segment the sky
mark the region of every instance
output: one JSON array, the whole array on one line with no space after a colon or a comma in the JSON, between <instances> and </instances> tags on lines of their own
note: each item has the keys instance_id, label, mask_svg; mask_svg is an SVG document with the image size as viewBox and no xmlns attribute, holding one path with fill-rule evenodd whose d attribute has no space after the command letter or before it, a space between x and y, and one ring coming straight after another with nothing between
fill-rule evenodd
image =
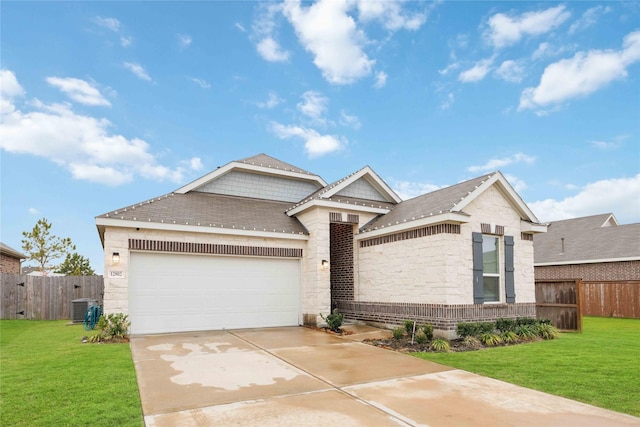
<instances>
[{"instance_id":1,"label":"sky","mask_svg":"<svg viewBox=\"0 0 640 427\"><path fill-rule=\"evenodd\" d=\"M198 1L194 2L5 2L0 3L0 203L0 241L20 251L23 231L31 230L40 217L48 219L56 236L69 237L98 273L103 272L103 253L94 218L100 214L168 193L228 162L264 153L320 175L329 183L369 165L403 198L409 198L500 169L541 222L613 212L620 223L640 222L640 2L487 2L322 0L315 2Z\"/></svg>"}]
</instances>

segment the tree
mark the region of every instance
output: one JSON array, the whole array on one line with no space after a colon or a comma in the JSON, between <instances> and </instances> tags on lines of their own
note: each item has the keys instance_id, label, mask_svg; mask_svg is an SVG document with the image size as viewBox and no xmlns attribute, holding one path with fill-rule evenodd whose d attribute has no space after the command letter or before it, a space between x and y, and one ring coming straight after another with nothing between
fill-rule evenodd
<instances>
[{"instance_id":1,"label":"tree","mask_svg":"<svg viewBox=\"0 0 640 427\"><path fill-rule=\"evenodd\" d=\"M64 261L58 268L55 272L65 274L71 276L85 276L94 275L95 271L91 268L89 259L75 252L72 254L68 253Z\"/></svg>"},{"instance_id":2,"label":"tree","mask_svg":"<svg viewBox=\"0 0 640 427\"><path fill-rule=\"evenodd\" d=\"M28 259L36 262L39 266L40 271L46 271L50 266L51 261L67 255L70 251L75 250L75 245L73 245L70 238L61 238L51 234L51 225L46 218L41 218L30 232L21 232L24 238L22 241L22 248Z\"/></svg>"}]
</instances>

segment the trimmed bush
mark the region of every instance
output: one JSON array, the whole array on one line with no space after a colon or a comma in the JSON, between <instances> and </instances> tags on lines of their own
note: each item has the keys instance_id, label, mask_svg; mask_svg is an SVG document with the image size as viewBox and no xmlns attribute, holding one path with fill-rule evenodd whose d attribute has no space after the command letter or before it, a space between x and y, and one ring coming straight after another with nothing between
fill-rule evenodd
<instances>
[{"instance_id":1,"label":"trimmed bush","mask_svg":"<svg viewBox=\"0 0 640 427\"><path fill-rule=\"evenodd\" d=\"M511 319L499 318L496 322L496 329L501 332L513 331L517 325L515 319Z\"/></svg>"},{"instance_id":2,"label":"trimmed bush","mask_svg":"<svg viewBox=\"0 0 640 427\"><path fill-rule=\"evenodd\" d=\"M392 334L394 339L399 340L403 338L405 333L405 328L401 327L397 327L392 330Z\"/></svg>"},{"instance_id":3,"label":"trimmed bush","mask_svg":"<svg viewBox=\"0 0 640 427\"><path fill-rule=\"evenodd\" d=\"M483 334L489 334L494 332L496 326L495 322L472 322L468 323L462 322L457 324L456 333L462 338L469 336L473 336L478 337Z\"/></svg>"},{"instance_id":4,"label":"trimmed bush","mask_svg":"<svg viewBox=\"0 0 640 427\"><path fill-rule=\"evenodd\" d=\"M414 321L410 320L405 320L404 323L404 327L407 335L410 337L413 335ZM416 333L418 329L416 325Z\"/></svg>"},{"instance_id":5,"label":"trimmed bush","mask_svg":"<svg viewBox=\"0 0 640 427\"><path fill-rule=\"evenodd\" d=\"M427 336L424 331L423 329L419 329L416 333L415 336L415 340L417 344L425 344L428 340Z\"/></svg>"},{"instance_id":6,"label":"trimmed bush","mask_svg":"<svg viewBox=\"0 0 640 427\"><path fill-rule=\"evenodd\" d=\"M428 341L431 341L433 338L434 329L432 324L428 323L421 327L422 330L426 336Z\"/></svg>"}]
</instances>

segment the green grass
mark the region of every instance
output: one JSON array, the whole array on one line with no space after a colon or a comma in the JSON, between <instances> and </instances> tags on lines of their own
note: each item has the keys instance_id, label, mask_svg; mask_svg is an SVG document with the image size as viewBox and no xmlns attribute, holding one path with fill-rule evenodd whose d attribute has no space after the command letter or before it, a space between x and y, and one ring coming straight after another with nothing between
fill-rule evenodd
<instances>
[{"instance_id":1,"label":"green grass","mask_svg":"<svg viewBox=\"0 0 640 427\"><path fill-rule=\"evenodd\" d=\"M67 321L48 321L4 320L0 323L0 426L143 426L143 421L140 400L129 344L81 344L81 338L88 334L80 325L66 326Z\"/></svg>"},{"instance_id":2,"label":"green grass","mask_svg":"<svg viewBox=\"0 0 640 427\"><path fill-rule=\"evenodd\" d=\"M640 320L587 317L583 318L583 334L563 333L558 339L505 347L501 347L472 352L450 353L413 353L418 357L504 381L635 416L640 416Z\"/></svg>"}]
</instances>

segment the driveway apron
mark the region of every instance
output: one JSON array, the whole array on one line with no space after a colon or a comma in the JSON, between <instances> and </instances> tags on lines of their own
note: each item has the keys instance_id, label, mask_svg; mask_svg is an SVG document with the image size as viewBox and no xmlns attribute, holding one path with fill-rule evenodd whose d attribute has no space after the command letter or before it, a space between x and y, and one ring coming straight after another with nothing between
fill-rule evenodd
<instances>
[{"instance_id":1,"label":"driveway apron","mask_svg":"<svg viewBox=\"0 0 640 427\"><path fill-rule=\"evenodd\" d=\"M337 424L344 426L424 426L640 426L640 419L498 381L359 342L366 337L378 337L389 332L356 325L350 327L355 334L341 337L302 327L217 331L132 337L131 344L145 420L147 427L236 425L241 426L284 426Z\"/></svg>"}]
</instances>

